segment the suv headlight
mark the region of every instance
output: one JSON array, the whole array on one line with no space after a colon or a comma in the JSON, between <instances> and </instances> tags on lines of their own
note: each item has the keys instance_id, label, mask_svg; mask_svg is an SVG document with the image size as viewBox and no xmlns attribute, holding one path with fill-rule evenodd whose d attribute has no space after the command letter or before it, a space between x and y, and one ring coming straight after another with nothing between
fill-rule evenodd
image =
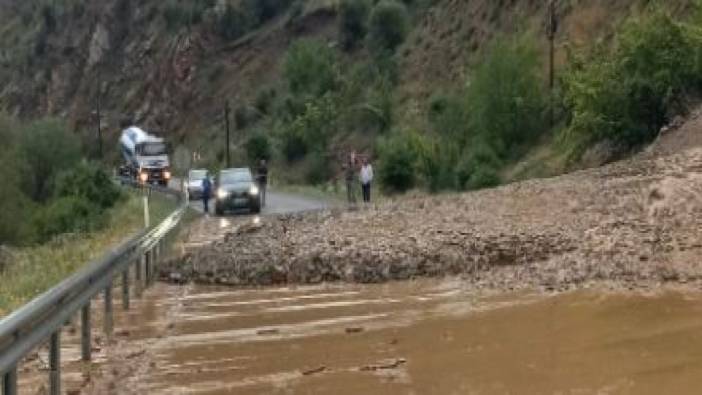
<instances>
[{"instance_id":1,"label":"suv headlight","mask_svg":"<svg viewBox=\"0 0 702 395\"><path fill-rule=\"evenodd\" d=\"M218 189L216 194L218 199L223 200L221 199L225 199L229 196L229 192L225 190L220 188L221 189Z\"/></svg>"},{"instance_id":2,"label":"suv headlight","mask_svg":"<svg viewBox=\"0 0 702 395\"><path fill-rule=\"evenodd\" d=\"M258 195L259 193L259 188L257 186L253 185L252 185L249 190L249 194L252 195Z\"/></svg>"},{"instance_id":3,"label":"suv headlight","mask_svg":"<svg viewBox=\"0 0 702 395\"><path fill-rule=\"evenodd\" d=\"M167 170L165 171L164 171L163 175L166 180L170 179L171 177L171 172Z\"/></svg>"},{"instance_id":4,"label":"suv headlight","mask_svg":"<svg viewBox=\"0 0 702 395\"><path fill-rule=\"evenodd\" d=\"M144 183L149 180L149 176L147 172L144 171L139 174L139 178L142 183Z\"/></svg>"}]
</instances>

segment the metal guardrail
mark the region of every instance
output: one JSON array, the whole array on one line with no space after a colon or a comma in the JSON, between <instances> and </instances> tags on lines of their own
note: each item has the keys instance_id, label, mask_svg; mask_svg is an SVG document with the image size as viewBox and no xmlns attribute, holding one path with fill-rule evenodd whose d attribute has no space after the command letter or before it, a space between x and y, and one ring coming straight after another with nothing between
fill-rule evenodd
<instances>
[{"instance_id":1,"label":"metal guardrail","mask_svg":"<svg viewBox=\"0 0 702 395\"><path fill-rule=\"evenodd\" d=\"M146 191L173 195L179 199L178 208L163 221L149 231L143 230L134 235L110 252L25 305L0 321L0 373L3 395L17 395L18 366L26 355L49 339L49 394L61 394L60 361L60 336L62 327L80 310L81 322L81 354L84 361L91 361L91 300L103 292L104 302L104 331L109 337L113 332L113 287L115 278L121 276L122 300L123 309L129 310L131 292L139 298L144 289L153 283L164 245L169 241L187 208L187 197L179 192L157 187L149 187ZM130 279L133 274L134 286L130 291Z\"/></svg>"}]
</instances>

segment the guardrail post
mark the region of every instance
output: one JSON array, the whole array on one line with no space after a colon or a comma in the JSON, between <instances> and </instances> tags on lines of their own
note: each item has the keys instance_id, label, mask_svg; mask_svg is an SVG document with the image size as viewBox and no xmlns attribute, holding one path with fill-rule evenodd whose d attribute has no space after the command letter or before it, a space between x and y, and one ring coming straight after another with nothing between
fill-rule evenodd
<instances>
[{"instance_id":1,"label":"guardrail post","mask_svg":"<svg viewBox=\"0 0 702 395\"><path fill-rule=\"evenodd\" d=\"M109 337L112 335L113 331L113 283L111 279L104 291L104 328L105 334Z\"/></svg>"},{"instance_id":2,"label":"guardrail post","mask_svg":"<svg viewBox=\"0 0 702 395\"><path fill-rule=\"evenodd\" d=\"M142 262L144 259L144 255L138 257L136 261L135 270L135 293L137 297L142 297L142 290L143 286L142 277L143 267Z\"/></svg>"},{"instance_id":3,"label":"guardrail post","mask_svg":"<svg viewBox=\"0 0 702 395\"><path fill-rule=\"evenodd\" d=\"M16 366L4 375L3 380L3 395L17 395L17 370Z\"/></svg>"},{"instance_id":4,"label":"guardrail post","mask_svg":"<svg viewBox=\"0 0 702 395\"><path fill-rule=\"evenodd\" d=\"M91 361L91 327L90 310L91 304L89 300L81 310L81 355L83 361Z\"/></svg>"},{"instance_id":5,"label":"guardrail post","mask_svg":"<svg viewBox=\"0 0 702 395\"><path fill-rule=\"evenodd\" d=\"M153 250L148 250L146 253L146 274L145 283L147 288L150 285L151 281L152 268L153 264Z\"/></svg>"},{"instance_id":6,"label":"guardrail post","mask_svg":"<svg viewBox=\"0 0 702 395\"><path fill-rule=\"evenodd\" d=\"M129 310L130 306L129 282L129 268L127 267L122 273L122 304L124 310Z\"/></svg>"},{"instance_id":7,"label":"guardrail post","mask_svg":"<svg viewBox=\"0 0 702 395\"><path fill-rule=\"evenodd\" d=\"M51 334L49 355L50 373L50 395L61 395L61 385L60 362L60 329Z\"/></svg>"}]
</instances>

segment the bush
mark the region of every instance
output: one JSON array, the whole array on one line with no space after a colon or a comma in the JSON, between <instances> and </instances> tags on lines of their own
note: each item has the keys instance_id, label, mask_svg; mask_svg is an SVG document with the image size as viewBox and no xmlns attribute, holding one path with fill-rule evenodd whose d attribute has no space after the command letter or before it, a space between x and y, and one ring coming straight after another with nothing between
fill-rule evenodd
<instances>
[{"instance_id":1,"label":"bush","mask_svg":"<svg viewBox=\"0 0 702 395\"><path fill-rule=\"evenodd\" d=\"M373 9L370 16L369 25L369 38L371 48L378 52L393 52L405 39L409 29L409 15L406 6L402 3L392 0L381 0Z\"/></svg>"},{"instance_id":2,"label":"bush","mask_svg":"<svg viewBox=\"0 0 702 395\"><path fill-rule=\"evenodd\" d=\"M99 211L96 205L84 198L75 196L60 198L56 200L36 211L33 222L38 242L45 242L57 235L68 233L83 232L87 232L97 227L100 223Z\"/></svg>"},{"instance_id":3,"label":"bush","mask_svg":"<svg viewBox=\"0 0 702 395\"><path fill-rule=\"evenodd\" d=\"M550 128L545 116L546 100L541 76L542 70L538 49L533 39L529 35L516 39L497 39L490 47L484 59L475 70L465 95L465 107L467 112L464 117L453 115L454 121L460 124L446 127L461 128L460 123L467 122L467 129L462 140L466 144L476 136L492 147L501 158L516 154L523 145L533 143L539 135Z\"/></svg>"},{"instance_id":4,"label":"bush","mask_svg":"<svg viewBox=\"0 0 702 395\"><path fill-rule=\"evenodd\" d=\"M308 155L309 161L305 176L306 182L313 185L317 185L322 184L328 181L332 178L333 174L326 152L315 150Z\"/></svg>"},{"instance_id":5,"label":"bush","mask_svg":"<svg viewBox=\"0 0 702 395\"><path fill-rule=\"evenodd\" d=\"M308 148L302 135L300 135L300 131L294 128L285 128L281 136L282 149L285 159L289 162L293 162L302 159L307 154Z\"/></svg>"},{"instance_id":6,"label":"bush","mask_svg":"<svg viewBox=\"0 0 702 395\"><path fill-rule=\"evenodd\" d=\"M675 22L668 14L658 9L648 15L627 21L617 36L617 42L611 51L599 46L589 53L578 53L571 57L570 68L563 77L563 86L566 105L571 112L572 121L562 137L578 157L587 146L599 141L608 140L628 148L633 148L652 140L671 115L681 111L680 101L686 94L693 93L699 94L702 80L700 73L699 51L702 41L696 27Z\"/></svg>"},{"instance_id":7,"label":"bush","mask_svg":"<svg viewBox=\"0 0 702 395\"><path fill-rule=\"evenodd\" d=\"M466 188L469 190L476 190L495 187L500 185L501 181L498 171L496 169L489 167L479 167L472 175L467 183Z\"/></svg>"},{"instance_id":8,"label":"bush","mask_svg":"<svg viewBox=\"0 0 702 395\"><path fill-rule=\"evenodd\" d=\"M272 155L272 149L271 144L269 138L265 135L261 133L257 133L248 139L245 145L245 148L249 162L254 163L262 159L269 160Z\"/></svg>"},{"instance_id":9,"label":"bush","mask_svg":"<svg viewBox=\"0 0 702 395\"><path fill-rule=\"evenodd\" d=\"M302 39L293 43L287 53L284 64L284 76L292 93L302 95L320 96L336 89L338 81L337 61L335 51L322 41Z\"/></svg>"},{"instance_id":10,"label":"bush","mask_svg":"<svg viewBox=\"0 0 702 395\"><path fill-rule=\"evenodd\" d=\"M406 136L396 136L380 144L379 150L380 156L379 160L378 177L381 184L385 189L391 192L404 192L414 187L416 183L416 167L418 158L416 149L411 142Z\"/></svg>"},{"instance_id":11,"label":"bush","mask_svg":"<svg viewBox=\"0 0 702 395\"><path fill-rule=\"evenodd\" d=\"M249 29L250 20L241 9L232 5L232 4L227 3L222 12L218 15L215 29L218 35L225 40L230 41L237 39L244 35Z\"/></svg>"},{"instance_id":12,"label":"bush","mask_svg":"<svg viewBox=\"0 0 702 395\"><path fill-rule=\"evenodd\" d=\"M113 207L122 197L122 192L107 173L96 164L82 163L75 168L65 172L58 176L55 189L57 197L62 198L75 197L90 202L94 205L103 210Z\"/></svg>"},{"instance_id":13,"label":"bush","mask_svg":"<svg viewBox=\"0 0 702 395\"><path fill-rule=\"evenodd\" d=\"M368 0L342 0L339 6L339 34L342 47L347 50L353 49L364 39L367 32L367 22L370 9L370 4Z\"/></svg>"},{"instance_id":14,"label":"bush","mask_svg":"<svg viewBox=\"0 0 702 395\"><path fill-rule=\"evenodd\" d=\"M242 3L245 13L251 17L257 26L281 13L288 8L292 1L290 0L244 0Z\"/></svg>"},{"instance_id":15,"label":"bush","mask_svg":"<svg viewBox=\"0 0 702 395\"><path fill-rule=\"evenodd\" d=\"M20 179L16 144L17 138L16 134L17 126L11 118L0 113L0 140L4 142L0 147L0 180L2 180L2 186L0 189L0 245L16 243L20 237L17 231L17 225L22 223L25 211L22 204L25 199L20 187L19 179Z\"/></svg>"},{"instance_id":16,"label":"bush","mask_svg":"<svg viewBox=\"0 0 702 395\"><path fill-rule=\"evenodd\" d=\"M22 129L20 144L21 160L25 163L26 168L21 171L24 181L23 189L30 198L37 202L44 202L52 196L56 175L76 165L81 157L80 143L78 137L69 131L65 125L56 120L46 119L31 123Z\"/></svg>"},{"instance_id":17,"label":"bush","mask_svg":"<svg viewBox=\"0 0 702 395\"><path fill-rule=\"evenodd\" d=\"M491 174L498 175L497 169L501 168L502 162L492 148L485 143L479 142L475 142L473 146L467 147L466 151L459 161L457 168L457 181L459 189L466 190L478 189L482 187L487 187L494 186L499 184L499 175L497 178L497 184L492 184L488 183Z\"/></svg>"},{"instance_id":18,"label":"bush","mask_svg":"<svg viewBox=\"0 0 702 395\"><path fill-rule=\"evenodd\" d=\"M337 122L337 108L336 103L333 97L329 95L324 96L310 101L305 104L303 112L296 117L293 121L286 125L286 130L284 133L284 149L289 160L299 159L301 155L306 154L308 150L313 150L321 152L325 152L329 141L332 135L336 132Z\"/></svg>"}]
</instances>

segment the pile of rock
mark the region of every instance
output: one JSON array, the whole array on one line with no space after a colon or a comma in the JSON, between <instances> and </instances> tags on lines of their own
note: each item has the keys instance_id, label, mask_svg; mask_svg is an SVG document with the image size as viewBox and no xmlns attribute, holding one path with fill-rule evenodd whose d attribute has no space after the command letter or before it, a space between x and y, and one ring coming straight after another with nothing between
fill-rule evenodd
<instances>
[{"instance_id":1,"label":"pile of rock","mask_svg":"<svg viewBox=\"0 0 702 395\"><path fill-rule=\"evenodd\" d=\"M696 256L702 249L702 240L697 231L702 225L702 179L697 176L696 169L702 162L702 151L692 151L678 156L654 159L638 159L548 180L529 181L497 189L470 194L406 198L369 209L350 212L331 211L271 218L258 225L243 225L207 247L196 250L164 267L162 276L171 280L238 285L263 285L341 281L369 283L449 275L462 275L479 285L510 288L539 286L551 289L576 286L585 282L607 280L631 284L677 280L696 281L702 277L702 267L696 264Z\"/></svg>"}]
</instances>

